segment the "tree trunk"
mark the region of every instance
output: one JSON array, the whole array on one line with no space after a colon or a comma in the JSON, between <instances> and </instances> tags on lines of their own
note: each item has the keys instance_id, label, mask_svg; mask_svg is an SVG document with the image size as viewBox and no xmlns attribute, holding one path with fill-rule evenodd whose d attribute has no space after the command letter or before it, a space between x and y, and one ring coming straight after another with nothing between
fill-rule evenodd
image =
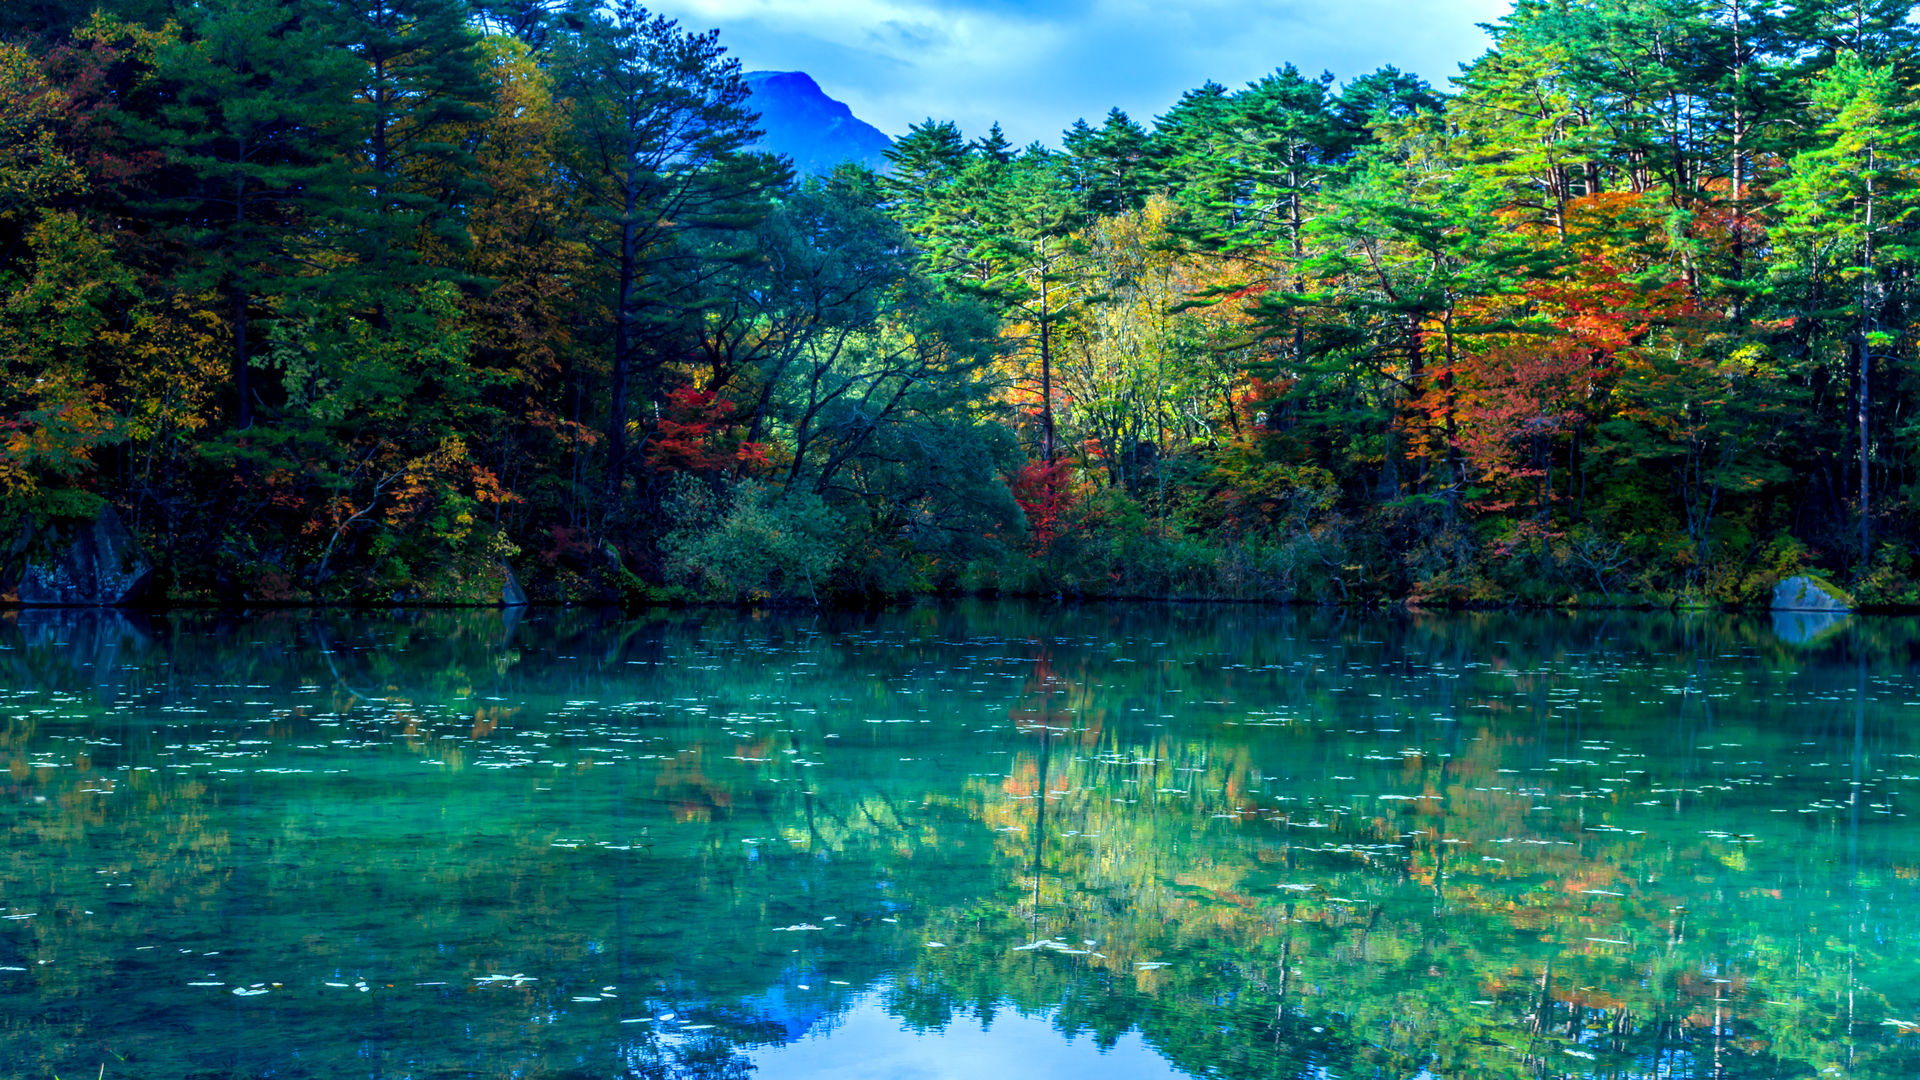
<instances>
[{"instance_id":1,"label":"tree trunk","mask_svg":"<svg viewBox=\"0 0 1920 1080\"><path fill-rule=\"evenodd\" d=\"M619 263L614 310L614 340L609 393L609 408L607 432L608 452L606 491L609 498L617 497L621 489L625 465L628 388L632 346L632 296L636 281L638 256L636 230L633 218L636 208L636 188L631 178L625 187Z\"/></svg>"},{"instance_id":2,"label":"tree trunk","mask_svg":"<svg viewBox=\"0 0 1920 1080\"><path fill-rule=\"evenodd\" d=\"M240 430L248 430L253 424L252 398L250 383L250 357L248 347L248 296L239 271L235 271L228 284L231 315L233 379L237 396L235 427ZM249 193L244 175L235 184L234 205L235 238L244 237ZM244 144L235 155L244 159Z\"/></svg>"},{"instance_id":3,"label":"tree trunk","mask_svg":"<svg viewBox=\"0 0 1920 1080\"><path fill-rule=\"evenodd\" d=\"M251 428L253 421L252 397L250 383L250 357L248 345L248 298L245 290L236 282L229 287L230 316L232 332L232 376L237 396L235 423L236 429L245 430Z\"/></svg>"},{"instance_id":4,"label":"tree trunk","mask_svg":"<svg viewBox=\"0 0 1920 1080\"><path fill-rule=\"evenodd\" d=\"M1869 424L1871 348L1863 332L1859 343L1858 388L1856 407L1859 467L1858 486L1859 514L1859 540L1863 574L1870 557L1870 513Z\"/></svg>"},{"instance_id":5,"label":"tree trunk","mask_svg":"<svg viewBox=\"0 0 1920 1080\"><path fill-rule=\"evenodd\" d=\"M1055 423L1051 387L1051 313L1049 309L1049 288L1044 269L1041 276L1040 315L1041 388L1042 404L1042 445L1044 462L1050 466L1055 459Z\"/></svg>"},{"instance_id":6,"label":"tree trunk","mask_svg":"<svg viewBox=\"0 0 1920 1080\"><path fill-rule=\"evenodd\" d=\"M1871 331L1875 323L1874 253L1873 242L1875 209L1873 172L1877 164L1874 146L1867 147L1867 167L1865 217L1865 232L1858 352L1858 390L1856 410L1858 432L1860 541L1862 574L1866 572L1871 553L1869 408L1870 404L1870 372L1872 356Z\"/></svg>"}]
</instances>

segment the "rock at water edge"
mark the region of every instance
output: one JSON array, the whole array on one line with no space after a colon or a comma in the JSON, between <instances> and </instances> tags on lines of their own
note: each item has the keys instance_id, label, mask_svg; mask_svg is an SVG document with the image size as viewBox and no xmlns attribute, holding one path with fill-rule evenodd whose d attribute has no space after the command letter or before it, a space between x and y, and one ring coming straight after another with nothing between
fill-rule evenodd
<instances>
[{"instance_id":1,"label":"rock at water edge","mask_svg":"<svg viewBox=\"0 0 1920 1080\"><path fill-rule=\"evenodd\" d=\"M505 577L502 593L502 605L508 607L519 607L528 605L530 601L528 596L511 567L503 563L502 567Z\"/></svg>"},{"instance_id":2,"label":"rock at water edge","mask_svg":"<svg viewBox=\"0 0 1920 1080\"><path fill-rule=\"evenodd\" d=\"M1802 575L1784 579L1777 584L1772 595L1771 609L1777 611L1834 612L1851 611L1851 600L1838 590L1815 579Z\"/></svg>"},{"instance_id":3,"label":"rock at water edge","mask_svg":"<svg viewBox=\"0 0 1920 1080\"><path fill-rule=\"evenodd\" d=\"M153 576L153 567L141 553L137 542L110 506L91 521L53 530L39 539L40 553L28 561L17 591L21 604L33 606L119 606L142 599Z\"/></svg>"}]
</instances>

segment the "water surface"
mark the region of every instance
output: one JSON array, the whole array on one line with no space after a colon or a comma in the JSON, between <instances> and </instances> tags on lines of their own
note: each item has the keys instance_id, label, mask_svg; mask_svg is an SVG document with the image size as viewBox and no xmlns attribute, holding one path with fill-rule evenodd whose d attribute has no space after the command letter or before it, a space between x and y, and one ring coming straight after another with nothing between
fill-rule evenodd
<instances>
[{"instance_id":1,"label":"water surface","mask_svg":"<svg viewBox=\"0 0 1920 1080\"><path fill-rule=\"evenodd\" d=\"M1654 616L1367 616L1244 608L1050 608L980 603L836 619L706 612L635 622L575 611L166 618L24 612L0 626L0 1075L28 1077L974 1077L1902 1077L1920 1074L1920 831L1908 816L1920 784L1920 624L1889 619L1810 629L1735 618Z\"/></svg>"}]
</instances>

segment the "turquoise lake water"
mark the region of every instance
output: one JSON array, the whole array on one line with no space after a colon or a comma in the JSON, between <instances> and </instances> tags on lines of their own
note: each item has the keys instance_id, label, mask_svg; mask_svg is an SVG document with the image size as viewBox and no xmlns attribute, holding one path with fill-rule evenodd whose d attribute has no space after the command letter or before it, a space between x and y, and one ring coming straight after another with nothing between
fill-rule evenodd
<instances>
[{"instance_id":1,"label":"turquoise lake water","mask_svg":"<svg viewBox=\"0 0 1920 1080\"><path fill-rule=\"evenodd\" d=\"M1920 621L1866 618L1831 626L1678 615L1365 615L1242 607L1050 607L974 602L851 617L690 612L639 621L580 611L130 616L20 611L0 622L0 1077L762 1077L1907 1077L1920 1075L1920 817Z\"/></svg>"}]
</instances>

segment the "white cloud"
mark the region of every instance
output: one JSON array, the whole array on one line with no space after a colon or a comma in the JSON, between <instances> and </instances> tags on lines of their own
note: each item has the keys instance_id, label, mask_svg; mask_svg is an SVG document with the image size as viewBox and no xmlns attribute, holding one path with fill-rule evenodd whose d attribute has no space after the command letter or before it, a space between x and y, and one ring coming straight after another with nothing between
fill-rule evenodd
<instances>
[{"instance_id":1,"label":"white cloud","mask_svg":"<svg viewBox=\"0 0 1920 1080\"><path fill-rule=\"evenodd\" d=\"M1510 8L1506 0L1342 0L1330 4L1289 0L1081 0L1036 4L981 0L667 0L658 8L691 29L720 28L723 42L750 69L805 70L862 118L895 135L925 117L956 120L972 135L998 119L1017 143L1037 139L1051 144L1076 117L1096 122L1116 104L1143 122L1167 110L1181 93L1210 79L1236 87L1290 62L1311 75L1327 69L1344 80L1389 63L1440 85L1486 47L1486 38L1473 24L1497 19Z\"/></svg>"}]
</instances>

